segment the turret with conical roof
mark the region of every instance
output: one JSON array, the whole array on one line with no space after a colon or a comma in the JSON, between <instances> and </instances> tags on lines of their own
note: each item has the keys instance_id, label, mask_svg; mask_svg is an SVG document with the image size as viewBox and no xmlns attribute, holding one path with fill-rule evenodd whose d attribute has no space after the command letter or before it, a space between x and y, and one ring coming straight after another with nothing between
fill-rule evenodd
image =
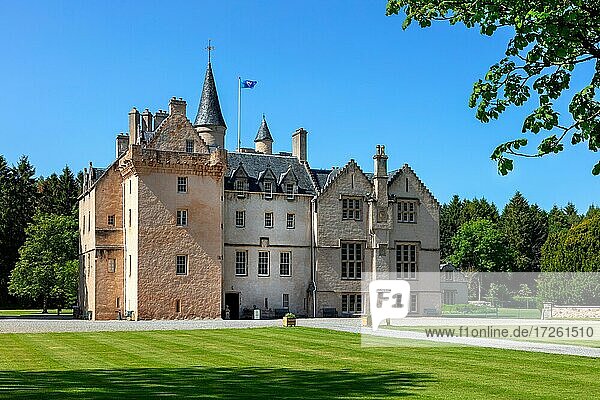
<instances>
[{"instance_id":1,"label":"turret with conical roof","mask_svg":"<svg viewBox=\"0 0 600 400\"><path fill-rule=\"evenodd\" d=\"M207 145L224 148L224 138L226 129L226 125L222 114L210 61L209 61L205 76L200 102L194 124L194 127Z\"/></svg>"},{"instance_id":2,"label":"turret with conical roof","mask_svg":"<svg viewBox=\"0 0 600 400\"><path fill-rule=\"evenodd\" d=\"M264 115L263 116L262 121L254 141L255 143L255 150L262 153L267 154L272 154L272 146L273 140Z\"/></svg>"}]
</instances>

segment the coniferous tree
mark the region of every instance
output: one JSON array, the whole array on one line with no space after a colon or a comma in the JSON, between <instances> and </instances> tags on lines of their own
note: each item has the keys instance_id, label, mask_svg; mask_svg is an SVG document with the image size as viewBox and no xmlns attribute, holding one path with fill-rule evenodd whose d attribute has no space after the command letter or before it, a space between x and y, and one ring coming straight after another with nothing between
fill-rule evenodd
<instances>
[{"instance_id":1,"label":"coniferous tree","mask_svg":"<svg viewBox=\"0 0 600 400\"><path fill-rule=\"evenodd\" d=\"M535 204L530 205L520 192L516 192L514 196L505 207L500 218L500 228L507 239L511 248L516 255L515 263L513 271L518 272L534 272L540 270L540 262L541 248L546 240L548 233L548 227L547 214Z\"/></svg>"}]
</instances>

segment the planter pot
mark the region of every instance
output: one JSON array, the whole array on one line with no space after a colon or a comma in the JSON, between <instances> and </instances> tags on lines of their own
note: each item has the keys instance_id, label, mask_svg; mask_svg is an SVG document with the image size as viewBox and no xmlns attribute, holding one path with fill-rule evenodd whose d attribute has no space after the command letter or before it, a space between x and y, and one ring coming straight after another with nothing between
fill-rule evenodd
<instances>
[{"instance_id":1,"label":"planter pot","mask_svg":"<svg viewBox=\"0 0 600 400\"><path fill-rule=\"evenodd\" d=\"M286 327L292 326L296 326L296 318L291 318L283 317L283 326Z\"/></svg>"}]
</instances>

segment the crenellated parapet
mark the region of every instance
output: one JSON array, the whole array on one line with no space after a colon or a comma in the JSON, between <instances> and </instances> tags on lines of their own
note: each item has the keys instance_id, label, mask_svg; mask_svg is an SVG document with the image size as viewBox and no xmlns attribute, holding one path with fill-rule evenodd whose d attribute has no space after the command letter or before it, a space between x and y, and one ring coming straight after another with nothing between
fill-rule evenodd
<instances>
[{"instance_id":1,"label":"crenellated parapet","mask_svg":"<svg viewBox=\"0 0 600 400\"><path fill-rule=\"evenodd\" d=\"M211 176L215 178L219 181L223 178L227 165L227 152L223 149L217 149L210 154L190 153L156 150L158 149L145 148L139 145L131 145L127 155L120 160L119 165L119 169L124 180L131 175L145 175L153 173L178 174L205 176Z\"/></svg>"}]
</instances>

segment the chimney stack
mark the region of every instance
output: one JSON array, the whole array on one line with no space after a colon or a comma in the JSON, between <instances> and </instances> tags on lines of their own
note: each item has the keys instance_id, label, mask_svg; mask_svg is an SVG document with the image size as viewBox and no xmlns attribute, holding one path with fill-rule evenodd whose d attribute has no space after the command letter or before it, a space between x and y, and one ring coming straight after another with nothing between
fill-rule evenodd
<instances>
[{"instance_id":1,"label":"chimney stack","mask_svg":"<svg viewBox=\"0 0 600 400\"><path fill-rule=\"evenodd\" d=\"M140 131L140 113L134 106L129 113L129 126L130 144L137 144L138 142Z\"/></svg>"},{"instance_id":2,"label":"chimney stack","mask_svg":"<svg viewBox=\"0 0 600 400\"><path fill-rule=\"evenodd\" d=\"M119 133L116 138L116 156L117 158L127 151L129 144L129 136L124 134L125 133Z\"/></svg>"},{"instance_id":3,"label":"chimney stack","mask_svg":"<svg viewBox=\"0 0 600 400\"><path fill-rule=\"evenodd\" d=\"M152 132L153 130L153 123L152 114L147 108L141 113L142 119L142 132Z\"/></svg>"},{"instance_id":4,"label":"chimney stack","mask_svg":"<svg viewBox=\"0 0 600 400\"><path fill-rule=\"evenodd\" d=\"M156 130L164 120L165 119L167 118L169 114L165 111L160 109L155 113L154 118L154 129Z\"/></svg>"},{"instance_id":5,"label":"chimney stack","mask_svg":"<svg viewBox=\"0 0 600 400\"><path fill-rule=\"evenodd\" d=\"M307 131L303 128L298 128L292 135L292 155L296 157L301 161L307 161Z\"/></svg>"},{"instance_id":6,"label":"chimney stack","mask_svg":"<svg viewBox=\"0 0 600 400\"><path fill-rule=\"evenodd\" d=\"M376 201L382 205L387 205L388 197L388 188L387 161L388 157L385 153L385 146L381 145L376 145L376 153L373 157L374 161L374 185Z\"/></svg>"},{"instance_id":7,"label":"chimney stack","mask_svg":"<svg viewBox=\"0 0 600 400\"><path fill-rule=\"evenodd\" d=\"M169 112L171 115L175 114L179 114L185 116L186 116L186 101L185 101L181 98L177 99L176 97L172 97L169 102Z\"/></svg>"}]
</instances>

